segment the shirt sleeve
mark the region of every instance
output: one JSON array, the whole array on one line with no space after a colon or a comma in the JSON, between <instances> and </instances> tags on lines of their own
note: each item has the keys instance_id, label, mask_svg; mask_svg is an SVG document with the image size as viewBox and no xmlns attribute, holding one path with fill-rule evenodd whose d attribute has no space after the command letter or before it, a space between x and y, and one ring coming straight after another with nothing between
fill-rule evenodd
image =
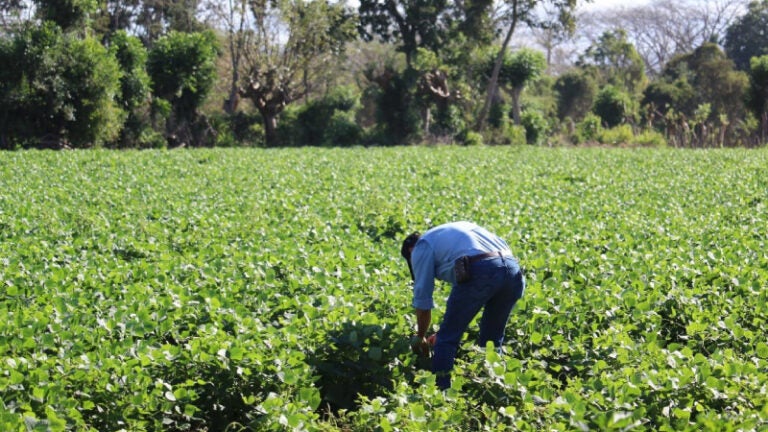
<instances>
[{"instance_id":1,"label":"shirt sleeve","mask_svg":"<svg viewBox=\"0 0 768 432\"><path fill-rule=\"evenodd\" d=\"M413 306L418 309L426 310L430 310L434 308L433 296L435 272L434 255L431 246L427 243L422 241L417 243L412 253L412 263L414 274L413 297Z\"/></svg>"}]
</instances>

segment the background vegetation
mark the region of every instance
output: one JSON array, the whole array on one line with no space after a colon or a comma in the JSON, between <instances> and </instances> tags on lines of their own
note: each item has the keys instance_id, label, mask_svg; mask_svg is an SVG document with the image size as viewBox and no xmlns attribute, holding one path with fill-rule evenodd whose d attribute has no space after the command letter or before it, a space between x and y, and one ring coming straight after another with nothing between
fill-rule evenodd
<instances>
[{"instance_id":1,"label":"background vegetation","mask_svg":"<svg viewBox=\"0 0 768 432\"><path fill-rule=\"evenodd\" d=\"M649 5L592 13L576 0L433 1L417 0L362 0L353 4L325 1L281 0L33 0L1 0L0 4L0 148L139 148L193 146L321 146L386 145L430 142L489 143L640 145L686 147L759 146L768 138L768 35L768 0L651 1Z\"/></svg>"}]
</instances>

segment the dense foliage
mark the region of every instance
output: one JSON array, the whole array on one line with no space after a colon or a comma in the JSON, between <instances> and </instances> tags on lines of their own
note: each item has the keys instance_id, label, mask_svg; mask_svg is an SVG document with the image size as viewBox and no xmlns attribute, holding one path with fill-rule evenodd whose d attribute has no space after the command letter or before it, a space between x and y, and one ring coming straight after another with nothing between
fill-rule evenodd
<instances>
[{"instance_id":1,"label":"dense foliage","mask_svg":"<svg viewBox=\"0 0 768 432\"><path fill-rule=\"evenodd\" d=\"M689 152L657 150L550 149L520 147L327 149L36 152L0 153L0 363L0 429L7 431L48 430L384 430L759 430L768 427L768 346L764 338L768 317L768 237L768 154L764 151L724 150ZM457 219L475 220L506 237L524 267L530 285L509 322L504 356L472 345L477 329L473 324L458 361L453 388L444 393L435 388L433 378L409 350L407 339L414 330L407 270L398 254L400 240L410 231ZM437 289L438 323L448 286Z\"/></svg>"},{"instance_id":2,"label":"dense foliage","mask_svg":"<svg viewBox=\"0 0 768 432\"><path fill-rule=\"evenodd\" d=\"M768 34L765 30L768 26L768 0L754 0L749 2L748 8L747 12L738 18L728 29L725 40L724 46L729 55L734 61L739 69L744 70L749 70L751 58L768 54Z\"/></svg>"},{"instance_id":3,"label":"dense foliage","mask_svg":"<svg viewBox=\"0 0 768 432\"><path fill-rule=\"evenodd\" d=\"M33 148L228 146L392 145L425 143L502 144L518 142L523 128L528 142L543 144L594 143L574 134L588 114L597 114L604 128L623 140L618 144L667 145L678 147L757 147L765 144L767 119L756 107L762 106L760 69L751 69L750 62L768 53L765 29L768 0L653 1L605 15L583 13L584 0L505 0L496 4L487 0L364 0L359 2L164 0L83 0L16 2L0 2L0 149ZM316 108L340 88L359 101L352 109L337 111L324 138L298 140L294 130L298 112L308 124L323 124L329 115Z\"/></svg>"},{"instance_id":4,"label":"dense foliage","mask_svg":"<svg viewBox=\"0 0 768 432\"><path fill-rule=\"evenodd\" d=\"M90 37L80 38L71 33L63 33L60 28L49 22L42 26L25 28L24 32L5 42L0 48L0 57L3 61L3 78L7 79L0 88L0 150L25 146L46 146L57 147L61 145L83 147L103 144L116 138L121 127L120 109L113 103L119 91L121 71L117 62L95 38Z\"/></svg>"},{"instance_id":5,"label":"dense foliage","mask_svg":"<svg viewBox=\"0 0 768 432\"><path fill-rule=\"evenodd\" d=\"M152 88L158 103L165 105L161 115L165 120L165 131L172 144L202 144L203 128L195 125L198 119L198 109L205 99L214 82L216 75L215 61L217 53L217 43L213 32L194 33L170 32L167 36L161 37L149 52L147 60L147 70L152 82Z\"/></svg>"}]
</instances>

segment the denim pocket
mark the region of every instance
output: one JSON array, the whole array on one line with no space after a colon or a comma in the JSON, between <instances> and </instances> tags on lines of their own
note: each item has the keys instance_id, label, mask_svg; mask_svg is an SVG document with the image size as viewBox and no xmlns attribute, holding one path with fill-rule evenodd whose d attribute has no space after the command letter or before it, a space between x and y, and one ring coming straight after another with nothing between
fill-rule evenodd
<instances>
[{"instance_id":1,"label":"denim pocket","mask_svg":"<svg viewBox=\"0 0 768 432\"><path fill-rule=\"evenodd\" d=\"M473 299L486 299L492 297L498 288L503 284L505 273L504 268L496 265L489 265L483 261L482 265L478 265L471 267L472 277L470 281L460 286L465 289L465 295Z\"/></svg>"}]
</instances>

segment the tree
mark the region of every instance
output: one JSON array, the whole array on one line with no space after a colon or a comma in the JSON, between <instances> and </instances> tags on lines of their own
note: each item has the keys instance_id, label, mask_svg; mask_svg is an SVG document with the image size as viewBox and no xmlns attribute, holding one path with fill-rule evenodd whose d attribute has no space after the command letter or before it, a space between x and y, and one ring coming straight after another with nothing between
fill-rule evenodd
<instances>
[{"instance_id":1,"label":"tree","mask_svg":"<svg viewBox=\"0 0 768 432\"><path fill-rule=\"evenodd\" d=\"M491 13L493 6L493 0L464 0L457 3L457 13L461 15L457 28L457 30L469 40L480 46L487 45L491 43L495 35Z\"/></svg>"},{"instance_id":2,"label":"tree","mask_svg":"<svg viewBox=\"0 0 768 432\"><path fill-rule=\"evenodd\" d=\"M557 93L557 107L558 117L562 120L570 117L573 121L581 121L586 114L590 112L597 90L597 84L595 79L592 74L582 68L576 68L559 76L555 82L555 90Z\"/></svg>"},{"instance_id":3,"label":"tree","mask_svg":"<svg viewBox=\"0 0 768 432\"><path fill-rule=\"evenodd\" d=\"M720 115L725 115L731 121L735 121L744 115L744 106L743 101L748 82L747 76L742 72L735 70L734 64L717 45L709 43L703 45L690 54L678 57L669 63L666 71L665 78L675 77L689 81L694 89L692 96L686 107L682 107L684 112L692 113L698 106L707 103L712 104L712 113L709 120L718 120Z\"/></svg>"},{"instance_id":4,"label":"tree","mask_svg":"<svg viewBox=\"0 0 768 432\"><path fill-rule=\"evenodd\" d=\"M573 31L575 24L573 13L576 6L576 0L505 0L505 10L500 21L508 23L508 27L503 41L495 60L494 65L487 87L485 101L480 113L476 121L476 130L482 130L485 126L487 117L497 91L499 74L502 66L505 53L509 45L512 36L519 23L524 23L532 27L551 26L556 22L562 25L563 31L569 32ZM534 13L536 7L547 3L552 5L558 19L552 20L547 17L540 19Z\"/></svg>"},{"instance_id":5,"label":"tree","mask_svg":"<svg viewBox=\"0 0 768 432\"><path fill-rule=\"evenodd\" d=\"M546 58L541 52L524 48L511 55L505 55L499 74L498 82L500 87L507 89L512 97L512 111L515 124L519 125L521 121L521 115L520 98L524 87L537 79L545 70L546 66Z\"/></svg>"},{"instance_id":6,"label":"tree","mask_svg":"<svg viewBox=\"0 0 768 432\"><path fill-rule=\"evenodd\" d=\"M543 51L546 57L547 70L555 74L567 69L570 65L566 66L562 63L576 51L575 44L570 43L574 36L573 28L569 26L575 22L576 18L571 22L562 22L558 19L545 19L540 25L533 27L529 27L530 36ZM545 17L558 17L559 14L556 7L548 3L542 3L539 14Z\"/></svg>"},{"instance_id":7,"label":"tree","mask_svg":"<svg viewBox=\"0 0 768 432\"><path fill-rule=\"evenodd\" d=\"M747 90L748 78L744 72L736 70L734 64L717 45L708 42L689 54L679 56L668 62L661 76L645 90L642 104L648 108L650 123L663 123L667 129L671 127L692 131L695 125L702 129L690 144L695 145L716 144L707 140L713 136L710 132L716 128L720 128L718 140L721 145L727 141L729 128L741 120L745 114L744 98Z\"/></svg>"},{"instance_id":8,"label":"tree","mask_svg":"<svg viewBox=\"0 0 768 432\"><path fill-rule=\"evenodd\" d=\"M749 70L751 58L768 54L768 9L768 0L754 1L749 4L747 12L728 27L724 44L724 48L728 55L734 62L739 70Z\"/></svg>"},{"instance_id":9,"label":"tree","mask_svg":"<svg viewBox=\"0 0 768 432\"><path fill-rule=\"evenodd\" d=\"M245 69L240 94L250 100L262 116L267 144L271 146L278 144L277 127L277 118L287 105L309 94L322 76L343 52L344 44L355 36L354 21L343 5L327 3L323 1L306 2L299 0L281 0L274 3L260 0L251 2L251 9L254 19L255 30L252 39L246 49L244 60Z\"/></svg>"},{"instance_id":10,"label":"tree","mask_svg":"<svg viewBox=\"0 0 768 432\"><path fill-rule=\"evenodd\" d=\"M2 67L0 70L0 149L6 150L15 148L17 144L18 138L14 139L14 135L18 135L19 125L15 122L19 114L19 106L21 97L20 86L22 75L22 70L18 67ZM5 65L17 64L22 59L18 37L12 39L4 37L0 37L0 64Z\"/></svg>"},{"instance_id":11,"label":"tree","mask_svg":"<svg viewBox=\"0 0 768 432\"><path fill-rule=\"evenodd\" d=\"M402 74L404 78L410 77L417 80L415 91L412 96L422 111L422 124L425 135L431 135L439 138L456 134L463 126L464 121L455 106L464 96L460 86L454 86L450 85L452 78L457 78L457 69L450 62L445 62L435 53L424 48L419 48L413 64L413 69L407 70ZM433 120L433 107L435 114Z\"/></svg>"},{"instance_id":12,"label":"tree","mask_svg":"<svg viewBox=\"0 0 768 432\"><path fill-rule=\"evenodd\" d=\"M387 145L399 144L407 141L418 134L420 117L418 103L414 103L415 96L413 91L416 72L412 69L401 70L393 64L385 64L382 69L370 67L366 72L366 77L373 85L368 89L375 103L375 134L371 137L376 144Z\"/></svg>"},{"instance_id":13,"label":"tree","mask_svg":"<svg viewBox=\"0 0 768 432\"><path fill-rule=\"evenodd\" d=\"M230 70L229 93L223 104L224 111L228 114L234 114L238 108L240 97L239 93L241 65L247 43L251 33L245 31L248 11L248 0L228 0L224 2L216 0L208 2L207 7L219 24L223 26L227 34L227 46L229 53Z\"/></svg>"},{"instance_id":14,"label":"tree","mask_svg":"<svg viewBox=\"0 0 768 432\"><path fill-rule=\"evenodd\" d=\"M60 148L65 146L80 147L97 146L116 138L121 126L121 111L115 102L119 89L120 70L116 61L98 41L91 37L79 38L70 33L63 33L57 25L49 21L40 26L29 26L21 33L2 45L2 64L14 64L14 68L3 68L0 101L0 129L4 135L1 140L4 148L12 148L18 145L27 146Z\"/></svg>"},{"instance_id":15,"label":"tree","mask_svg":"<svg viewBox=\"0 0 768 432\"><path fill-rule=\"evenodd\" d=\"M38 14L42 20L54 22L67 32L75 27L82 26L89 15L97 10L97 0L34 0L37 6Z\"/></svg>"},{"instance_id":16,"label":"tree","mask_svg":"<svg viewBox=\"0 0 768 432\"><path fill-rule=\"evenodd\" d=\"M0 37L4 32L8 32L14 25L18 24L20 20L20 16L26 7L26 6L23 0L0 0Z\"/></svg>"},{"instance_id":17,"label":"tree","mask_svg":"<svg viewBox=\"0 0 768 432\"><path fill-rule=\"evenodd\" d=\"M447 31L443 17L449 12L449 5L447 0L361 0L359 8L359 24L358 29L363 39L367 41L373 40L377 37L386 42L399 42L399 47L406 57L406 62L409 68L418 48L422 47L437 52L446 41ZM471 16L475 22L482 23L482 12L488 5L476 4L476 8Z\"/></svg>"},{"instance_id":18,"label":"tree","mask_svg":"<svg viewBox=\"0 0 768 432\"><path fill-rule=\"evenodd\" d=\"M218 54L218 49L215 35L210 31L198 33L184 33L173 31L157 40L148 55L147 70L151 78L154 96L167 104L169 116L166 125L166 137L172 145L192 144L197 145L201 143L202 136L192 133L198 117L197 110L205 99L213 84L216 74L215 60Z\"/></svg>"},{"instance_id":19,"label":"tree","mask_svg":"<svg viewBox=\"0 0 768 432\"><path fill-rule=\"evenodd\" d=\"M610 84L625 90L631 94L641 93L645 85L646 79L644 71L644 64L634 47L627 39L627 33L622 29L604 32L596 42L588 47L577 63L582 66L590 65L595 67L603 83Z\"/></svg>"},{"instance_id":20,"label":"tree","mask_svg":"<svg viewBox=\"0 0 768 432\"><path fill-rule=\"evenodd\" d=\"M751 61L750 74L750 85L748 93L747 102L748 107L760 121L760 126L761 142L765 144L768 139L768 54L760 57L753 57Z\"/></svg>"},{"instance_id":21,"label":"tree","mask_svg":"<svg viewBox=\"0 0 768 432\"><path fill-rule=\"evenodd\" d=\"M723 38L727 27L741 11L745 0L654 0L649 3L626 8L613 8L589 14L582 19L589 23L582 27L586 33L593 31L599 34L617 29L623 29L645 64L647 74L654 76L660 74L665 64L675 56L689 53L704 43L713 41L718 42Z\"/></svg>"},{"instance_id":22,"label":"tree","mask_svg":"<svg viewBox=\"0 0 768 432\"><path fill-rule=\"evenodd\" d=\"M117 60L123 73L120 79L120 90L117 101L125 114L125 120L120 139L119 145L123 147L131 147L137 144L142 145L142 134L147 128L148 124L145 113L149 100L151 87L150 78L146 71L147 51L137 37L128 35L127 32L121 30L114 34L110 42L110 52Z\"/></svg>"},{"instance_id":23,"label":"tree","mask_svg":"<svg viewBox=\"0 0 768 432\"><path fill-rule=\"evenodd\" d=\"M156 39L172 31L189 33L202 31L206 28L198 19L198 11L201 0L140 0L141 7L136 17L137 32L146 46L151 46Z\"/></svg>"},{"instance_id":24,"label":"tree","mask_svg":"<svg viewBox=\"0 0 768 432\"><path fill-rule=\"evenodd\" d=\"M143 2L140 0L107 0L105 1L99 1L99 7L98 11L95 15L92 25L95 32L102 37L105 41L109 41L111 35L119 31L132 31L136 30L136 20Z\"/></svg>"}]
</instances>

